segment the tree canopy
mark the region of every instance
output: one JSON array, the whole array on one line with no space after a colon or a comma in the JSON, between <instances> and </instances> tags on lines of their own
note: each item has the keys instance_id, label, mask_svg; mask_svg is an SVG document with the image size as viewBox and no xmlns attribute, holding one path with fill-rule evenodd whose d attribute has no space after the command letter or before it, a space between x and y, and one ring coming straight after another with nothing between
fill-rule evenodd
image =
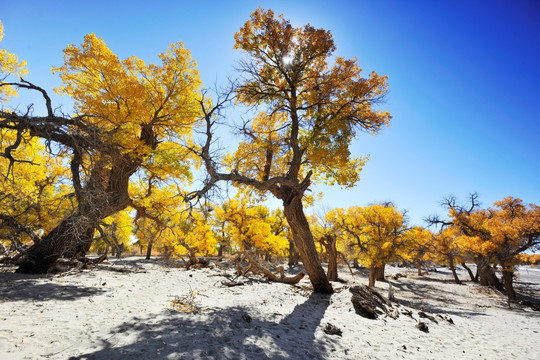
<instances>
[{"instance_id":1,"label":"tree canopy","mask_svg":"<svg viewBox=\"0 0 540 360\"><path fill-rule=\"evenodd\" d=\"M189 180L189 152L183 144L189 144L193 126L199 117L198 92L201 86L198 72L188 50L180 43L173 44L159 56L160 64L148 64L134 56L121 60L107 47L104 40L93 34L88 34L81 45L69 45L64 51L64 66L53 67L53 72L59 75L64 85L54 90L75 100L74 115L60 114L53 109L50 97L45 90L23 79L11 80L15 75L23 75L23 63L17 63L16 58L2 53L2 69L4 78L0 84L4 97L13 93L13 89L23 89L39 92L45 100L47 112L44 116L34 116L32 112L0 110L0 130L11 134L12 140L7 142L7 137L3 137L4 156L9 162L9 171L15 163L29 163L33 159L14 156L19 149L44 144L51 155L65 158L61 165L67 170L73 203L69 213L59 220L54 228L35 240L19 270L23 272L47 272L57 259L63 256L84 256L92 244L94 232L102 220L139 201L137 196L147 196L157 183L172 179ZM129 182L134 173L145 182L147 191L136 194L130 193ZM35 164L35 172L47 173L46 163Z\"/></svg>"},{"instance_id":2,"label":"tree canopy","mask_svg":"<svg viewBox=\"0 0 540 360\"><path fill-rule=\"evenodd\" d=\"M225 170L221 169L211 155L210 148L216 111L222 107L222 101L204 109L207 126L207 141L200 152L210 176L207 188L219 180L231 181L240 186L248 187L262 193L270 193L283 202L285 216L290 226L296 246L316 291L331 292L331 287L320 265L309 225L303 212L302 202L306 191L314 180L351 187L357 183L365 157L352 158L349 147L356 134L361 131L375 134L391 120L389 112L374 109L387 92L387 78L374 72L363 78L357 60L333 56L336 47L329 31L308 25L295 29L282 15L276 16L273 11L259 8L235 35L235 48L243 51L247 56L238 65L241 78L234 90L235 102L257 110L257 115L247 120L239 130L244 137L237 150L229 154L224 161Z\"/></svg>"}]
</instances>

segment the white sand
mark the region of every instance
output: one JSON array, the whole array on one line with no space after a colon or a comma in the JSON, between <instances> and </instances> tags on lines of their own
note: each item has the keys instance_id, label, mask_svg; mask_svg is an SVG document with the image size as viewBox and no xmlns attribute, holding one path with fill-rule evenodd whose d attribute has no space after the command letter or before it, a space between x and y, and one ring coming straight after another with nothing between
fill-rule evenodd
<instances>
[{"instance_id":1,"label":"white sand","mask_svg":"<svg viewBox=\"0 0 540 360\"><path fill-rule=\"evenodd\" d=\"M455 285L449 272L443 268L419 279L413 270L389 268L387 274L399 272L409 276L390 281L394 288L396 300L404 304L414 304L413 318L403 315L396 319L385 317L373 321L355 314L348 289L353 284L367 284L367 278L361 274L350 275L346 269L341 269L340 275L348 283L334 283L336 293L329 297L308 292L309 282L306 278L297 286L241 278L245 286L223 287L224 271L211 269L189 270L161 266L158 260L146 261L140 258L127 258L95 269L61 275L33 276L0 272L0 359L369 359L540 359L540 313L521 307L509 309L504 297L494 292L483 290L475 284ZM516 285L518 292L525 293L538 301L540 294L540 271L532 269L522 270ZM197 291L193 302L202 309L197 315L171 310L171 301L189 294ZM449 315L453 320L453 325L437 317L438 323L425 319L430 331L426 333L417 329L418 312L422 305L429 313ZM335 325L344 332L342 336L326 334L323 330L328 323ZM377 287L384 295L388 294L388 283L378 282ZM461 279L466 280L465 273L460 273ZM126 272L111 271L119 268Z\"/></svg>"}]
</instances>

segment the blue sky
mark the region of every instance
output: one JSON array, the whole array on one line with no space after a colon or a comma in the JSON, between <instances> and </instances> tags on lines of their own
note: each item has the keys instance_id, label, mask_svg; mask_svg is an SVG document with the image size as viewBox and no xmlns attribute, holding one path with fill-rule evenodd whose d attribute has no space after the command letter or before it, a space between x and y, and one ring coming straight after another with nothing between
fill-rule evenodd
<instances>
[{"instance_id":1,"label":"blue sky","mask_svg":"<svg viewBox=\"0 0 540 360\"><path fill-rule=\"evenodd\" d=\"M252 1L52 1L0 0L0 18L5 28L5 36L0 46L26 60L30 71L29 80L47 89L59 85L59 79L51 74L49 67L62 65L62 50L70 43L80 44L85 34L93 32L104 39L109 47L121 57L135 55L147 61L155 61L171 42L183 41L198 63L203 81L207 86L226 81L227 75L234 75L234 64L241 54L233 49L233 35L259 5L282 13L297 27L307 23L332 31L337 47L336 56L357 57L366 74L373 70L389 76L390 91L382 108L393 113L392 126L376 136L360 135L351 150L358 155L370 154L370 160L362 172L362 181L353 189L316 187L326 195L319 205L327 208L352 206L391 200L401 209L407 209L411 223L421 225L424 217L434 213L445 214L438 202L450 193L464 200L470 192L478 192L484 207L510 194L532 203L540 204L540 10L540 2L535 0L491 1ZM54 97L54 101L69 113L70 99ZM21 96L12 104L23 106L34 99Z\"/></svg>"}]
</instances>

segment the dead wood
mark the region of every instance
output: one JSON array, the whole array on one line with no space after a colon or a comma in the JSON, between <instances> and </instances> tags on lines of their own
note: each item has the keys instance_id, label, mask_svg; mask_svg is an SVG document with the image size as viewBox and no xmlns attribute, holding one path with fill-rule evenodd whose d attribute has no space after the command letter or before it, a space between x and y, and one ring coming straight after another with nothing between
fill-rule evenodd
<instances>
[{"instance_id":1,"label":"dead wood","mask_svg":"<svg viewBox=\"0 0 540 360\"><path fill-rule=\"evenodd\" d=\"M419 311L418 314L421 318L425 318L430 320L438 324L438 322L435 318L435 317L428 314L423 311Z\"/></svg>"},{"instance_id":2,"label":"dead wood","mask_svg":"<svg viewBox=\"0 0 540 360\"><path fill-rule=\"evenodd\" d=\"M399 280L399 278L405 277L405 278L408 276L400 273L396 273L398 274L392 275L389 277L394 280ZM423 273L426 274L428 273Z\"/></svg>"},{"instance_id":3,"label":"dead wood","mask_svg":"<svg viewBox=\"0 0 540 360\"><path fill-rule=\"evenodd\" d=\"M227 287L232 287L245 285L244 284L243 282L229 281L222 281L221 284Z\"/></svg>"},{"instance_id":4,"label":"dead wood","mask_svg":"<svg viewBox=\"0 0 540 360\"><path fill-rule=\"evenodd\" d=\"M186 270L190 270L191 268L195 268L199 269L207 267L210 265L210 261L207 259L202 258L198 258L194 256L189 256L187 262L186 260L182 258L183 263L184 261L185 268Z\"/></svg>"},{"instance_id":5,"label":"dead wood","mask_svg":"<svg viewBox=\"0 0 540 360\"><path fill-rule=\"evenodd\" d=\"M328 322L323 331L327 334L331 335L335 335L342 336L342 330L330 323L329 324Z\"/></svg>"},{"instance_id":6,"label":"dead wood","mask_svg":"<svg viewBox=\"0 0 540 360\"><path fill-rule=\"evenodd\" d=\"M350 287L349 291L353 294L351 300L357 314L370 319L377 319L379 315L385 314L394 317L396 313L393 308L391 303L375 290L364 285Z\"/></svg>"},{"instance_id":7,"label":"dead wood","mask_svg":"<svg viewBox=\"0 0 540 360\"><path fill-rule=\"evenodd\" d=\"M446 315L442 316L444 315L437 314L437 318L438 317L446 321L450 324L454 325L453 319L450 316Z\"/></svg>"},{"instance_id":8,"label":"dead wood","mask_svg":"<svg viewBox=\"0 0 540 360\"><path fill-rule=\"evenodd\" d=\"M411 310L405 309L401 309L401 313L414 319L413 315L413 311Z\"/></svg>"},{"instance_id":9,"label":"dead wood","mask_svg":"<svg viewBox=\"0 0 540 360\"><path fill-rule=\"evenodd\" d=\"M269 281L291 284L297 284L305 275L303 271L294 276L289 277L285 276L283 267L281 266L278 267L275 274L261 265L250 255L248 255L248 259L250 264L244 273L244 277L249 271L256 273L260 273L266 277Z\"/></svg>"},{"instance_id":10,"label":"dead wood","mask_svg":"<svg viewBox=\"0 0 540 360\"><path fill-rule=\"evenodd\" d=\"M427 324L421 321L420 320L416 326L420 331L427 333L429 332L429 328Z\"/></svg>"},{"instance_id":11,"label":"dead wood","mask_svg":"<svg viewBox=\"0 0 540 360\"><path fill-rule=\"evenodd\" d=\"M277 267L275 273L274 273L260 264L252 253L248 251L236 253L231 259L231 264L235 261L238 275L245 276L250 272L262 275L272 282L277 282L289 284L297 284L306 274L302 271L294 276L286 276L282 266ZM247 267L243 268L242 263L248 263Z\"/></svg>"},{"instance_id":12,"label":"dead wood","mask_svg":"<svg viewBox=\"0 0 540 360\"><path fill-rule=\"evenodd\" d=\"M346 257L342 252L338 251L338 255L341 257L343 262L347 265L352 276L354 277L354 273Z\"/></svg>"}]
</instances>

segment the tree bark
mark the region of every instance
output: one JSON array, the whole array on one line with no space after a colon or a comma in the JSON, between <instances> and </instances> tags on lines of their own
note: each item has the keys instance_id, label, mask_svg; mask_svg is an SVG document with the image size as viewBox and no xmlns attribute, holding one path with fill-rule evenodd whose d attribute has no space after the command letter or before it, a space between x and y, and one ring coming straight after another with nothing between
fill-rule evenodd
<instances>
[{"instance_id":1,"label":"tree bark","mask_svg":"<svg viewBox=\"0 0 540 360\"><path fill-rule=\"evenodd\" d=\"M305 216L300 195L292 198L290 202L284 201L284 213L292 232L295 245L300 255L303 264L313 286L314 292L323 293L333 293L332 287L321 265L308 222Z\"/></svg>"},{"instance_id":2,"label":"tree bark","mask_svg":"<svg viewBox=\"0 0 540 360\"><path fill-rule=\"evenodd\" d=\"M151 255L152 251L153 241L149 241L148 245L147 246L146 256L145 259L147 260L151 259Z\"/></svg>"},{"instance_id":3,"label":"tree bark","mask_svg":"<svg viewBox=\"0 0 540 360\"><path fill-rule=\"evenodd\" d=\"M376 279L376 269L378 269L374 266L372 267L370 267L369 272L368 283L368 287L371 289L373 289L375 285Z\"/></svg>"},{"instance_id":4,"label":"tree bark","mask_svg":"<svg viewBox=\"0 0 540 360\"><path fill-rule=\"evenodd\" d=\"M393 307L390 301L386 299L379 293L371 287L366 288L365 286L352 286L349 290L352 294L351 301L357 314L370 319L377 319L379 315L385 314L394 317L390 314Z\"/></svg>"},{"instance_id":5,"label":"tree bark","mask_svg":"<svg viewBox=\"0 0 540 360\"><path fill-rule=\"evenodd\" d=\"M417 261L417 272L418 276L422 276L421 263L420 261Z\"/></svg>"},{"instance_id":6,"label":"tree bark","mask_svg":"<svg viewBox=\"0 0 540 360\"><path fill-rule=\"evenodd\" d=\"M480 285L485 286L491 286L495 288L500 291L504 290L502 285L495 273L493 269L489 264L488 259L484 257L480 257L476 259L476 265L477 263Z\"/></svg>"},{"instance_id":7,"label":"tree bark","mask_svg":"<svg viewBox=\"0 0 540 360\"><path fill-rule=\"evenodd\" d=\"M461 285L462 283L457 274L454 263L454 257L452 256L448 256L448 260L450 268L454 278L455 283Z\"/></svg>"},{"instance_id":8,"label":"tree bark","mask_svg":"<svg viewBox=\"0 0 540 360\"><path fill-rule=\"evenodd\" d=\"M476 282L478 282L478 272L476 276L475 276L470 268L464 262L460 264L468 273L470 277L471 281Z\"/></svg>"},{"instance_id":9,"label":"tree bark","mask_svg":"<svg viewBox=\"0 0 540 360\"><path fill-rule=\"evenodd\" d=\"M28 251L26 258L15 272L21 273L42 274L47 272L54 267L55 262L62 257L75 258L85 256L93 241L93 234L101 220L127 207L131 200L128 193L129 176L137 169L137 163L126 157L117 159L112 169L107 169L105 163L99 163L93 170L86 186L76 192L78 203L78 211L64 220L38 243L32 246Z\"/></svg>"},{"instance_id":10,"label":"tree bark","mask_svg":"<svg viewBox=\"0 0 540 360\"><path fill-rule=\"evenodd\" d=\"M512 269L503 269L502 274L505 290L509 301L516 302L516 295L515 291L513 287L513 277L514 273Z\"/></svg>"},{"instance_id":11,"label":"tree bark","mask_svg":"<svg viewBox=\"0 0 540 360\"><path fill-rule=\"evenodd\" d=\"M298 265L299 255L294 245L294 240L290 239L289 240L289 249L288 264L289 266Z\"/></svg>"},{"instance_id":12,"label":"tree bark","mask_svg":"<svg viewBox=\"0 0 540 360\"><path fill-rule=\"evenodd\" d=\"M338 254L336 246L337 239L335 235L329 235L324 236L322 243L325 248L328 259L328 267L327 276L329 281L338 281L337 258Z\"/></svg>"},{"instance_id":13,"label":"tree bark","mask_svg":"<svg viewBox=\"0 0 540 360\"><path fill-rule=\"evenodd\" d=\"M67 253L71 252L76 253L79 249L80 234L88 233L92 225L88 222L86 218L79 215L73 215L63 221L37 244L33 245L28 251L28 255L16 271L17 273L36 274L44 274L49 272L58 259Z\"/></svg>"},{"instance_id":14,"label":"tree bark","mask_svg":"<svg viewBox=\"0 0 540 360\"><path fill-rule=\"evenodd\" d=\"M385 265L387 264L382 264L382 265L375 268L375 280L380 281L384 281L385 279Z\"/></svg>"}]
</instances>

